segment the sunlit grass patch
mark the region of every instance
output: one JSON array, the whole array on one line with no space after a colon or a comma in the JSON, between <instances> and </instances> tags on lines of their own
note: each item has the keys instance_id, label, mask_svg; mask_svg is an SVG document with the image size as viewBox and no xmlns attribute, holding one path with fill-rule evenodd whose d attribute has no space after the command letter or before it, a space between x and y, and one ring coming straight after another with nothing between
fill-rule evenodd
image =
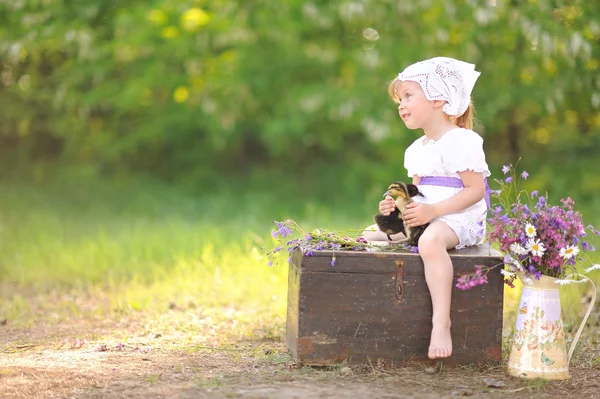
<instances>
[{"instance_id":1,"label":"sunlit grass patch","mask_svg":"<svg viewBox=\"0 0 600 399\"><path fill-rule=\"evenodd\" d=\"M25 296L30 295L42 297L58 290L65 293L87 293L101 297L95 310L137 311L150 308L238 306L251 307L272 307L281 313L286 304L286 267L268 267L262 248L271 245L270 220L241 225L234 220L214 221L223 208L204 211L202 201L195 205L172 207L167 199L163 213L152 200L148 203L150 217L139 206L130 212L112 212L108 204L97 198L100 206L69 204L59 204L32 196L22 201L9 197L0 199L11 212L1 218L0 241L1 249L0 256L1 280L8 288L2 290L0 310L11 320L24 320L33 316ZM82 311L89 312L93 309L79 309L77 302L66 298L52 303L71 315ZM234 207L229 202L223 201L221 208ZM29 193L29 188L24 188L22 193Z\"/></svg>"},{"instance_id":2,"label":"sunlit grass patch","mask_svg":"<svg viewBox=\"0 0 600 399\"><path fill-rule=\"evenodd\" d=\"M238 239L219 251L213 243L207 242L193 250L194 254L183 254L172 262L169 267L155 267L150 276L132 278L113 298L116 307L138 310L151 306L165 308L169 307L222 306L244 306L248 307L265 306L275 307L281 310L286 298L286 269L282 267L268 267L266 259L257 246L249 239Z\"/></svg>"}]
</instances>

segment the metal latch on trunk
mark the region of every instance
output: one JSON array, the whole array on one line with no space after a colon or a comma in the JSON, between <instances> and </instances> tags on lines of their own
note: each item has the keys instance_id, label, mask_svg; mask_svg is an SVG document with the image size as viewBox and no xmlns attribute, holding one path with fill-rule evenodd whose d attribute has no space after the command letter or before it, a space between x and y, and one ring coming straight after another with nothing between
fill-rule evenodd
<instances>
[{"instance_id":1,"label":"metal latch on trunk","mask_svg":"<svg viewBox=\"0 0 600 399\"><path fill-rule=\"evenodd\" d=\"M404 263L402 259L398 259L400 260L396 260L396 287L395 292L396 298L399 302L403 302L404 294L404 286L403 282L404 268Z\"/></svg>"}]
</instances>

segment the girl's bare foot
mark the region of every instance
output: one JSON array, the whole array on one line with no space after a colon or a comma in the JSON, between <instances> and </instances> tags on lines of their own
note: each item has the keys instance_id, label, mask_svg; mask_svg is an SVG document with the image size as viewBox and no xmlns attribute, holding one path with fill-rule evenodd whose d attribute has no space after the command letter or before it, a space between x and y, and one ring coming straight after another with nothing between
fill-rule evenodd
<instances>
[{"instance_id":1,"label":"girl's bare foot","mask_svg":"<svg viewBox=\"0 0 600 399\"><path fill-rule=\"evenodd\" d=\"M446 358L452 355L452 342L450 330L450 327L440 326L434 325L432 329L429 350L428 357L432 359L441 358Z\"/></svg>"}]
</instances>

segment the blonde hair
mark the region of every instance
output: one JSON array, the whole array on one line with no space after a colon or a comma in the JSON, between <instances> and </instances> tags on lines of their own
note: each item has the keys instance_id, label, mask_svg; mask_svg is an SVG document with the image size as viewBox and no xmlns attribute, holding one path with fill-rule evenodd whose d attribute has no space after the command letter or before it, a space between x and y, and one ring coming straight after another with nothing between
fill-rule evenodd
<instances>
[{"instance_id":1,"label":"blonde hair","mask_svg":"<svg viewBox=\"0 0 600 399\"><path fill-rule=\"evenodd\" d=\"M458 117L451 116L450 121L457 126L463 128L467 129L472 130L474 125L474 107L472 102L470 102L467 109L464 114Z\"/></svg>"},{"instance_id":2,"label":"blonde hair","mask_svg":"<svg viewBox=\"0 0 600 399\"><path fill-rule=\"evenodd\" d=\"M457 126L463 128L472 130L474 125L474 107L472 101L471 101L468 106L467 110L460 116L450 116L450 121ZM396 92L397 87L402 81L396 78L389 83L388 88L388 93L395 103L401 103Z\"/></svg>"},{"instance_id":3,"label":"blonde hair","mask_svg":"<svg viewBox=\"0 0 600 399\"><path fill-rule=\"evenodd\" d=\"M397 95L396 91L397 85L402 82L397 78L396 78L390 82L388 86L388 93L393 100L394 102L399 103L400 101Z\"/></svg>"}]
</instances>

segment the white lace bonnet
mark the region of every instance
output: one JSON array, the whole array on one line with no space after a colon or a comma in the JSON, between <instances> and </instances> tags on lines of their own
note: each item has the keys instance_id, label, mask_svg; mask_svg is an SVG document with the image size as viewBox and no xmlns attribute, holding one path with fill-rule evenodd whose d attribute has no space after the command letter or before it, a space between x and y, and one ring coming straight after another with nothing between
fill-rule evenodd
<instances>
[{"instance_id":1,"label":"white lace bonnet","mask_svg":"<svg viewBox=\"0 0 600 399\"><path fill-rule=\"evenodd\" d=\"M430 59L418 62L409 66L402 72L398 74L398 80L403 81L409 80L419 83L427 99L431 101L436 100L444 100L447 102L443 107L443 112L448 115L458 117L464 114L470 103L470 96L476 81L481 73L475 70L475 65L447 57L436 57Z\"/></svg>"}]
</instances>

